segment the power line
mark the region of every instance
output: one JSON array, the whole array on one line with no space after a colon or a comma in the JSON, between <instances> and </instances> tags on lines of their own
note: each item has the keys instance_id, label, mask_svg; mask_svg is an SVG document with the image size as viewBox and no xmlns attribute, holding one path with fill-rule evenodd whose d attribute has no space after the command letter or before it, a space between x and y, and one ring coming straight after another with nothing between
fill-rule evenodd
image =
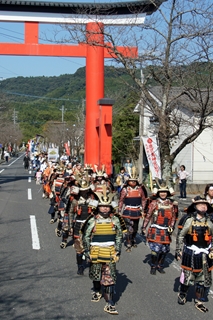
<instances>
[{"instance_id":1,"label":"power line","mask_svg":"<svg viewBox=\"0 0 213 320\"><path fill-rule=\"evenodd\" d=\"M18 40L21 41L19 40L23 41L23 38L21 38L9 35L2 33L0 33L0 35L1 35L7 38L11 38L17 40ZM18 41L17 42L18 44Z\"/></svg>"},{"instance_id":2,"label":"power line","mask_svg":"<svg viewBox=\"0 0 213 320\"><path fill-rule=\"evenodd\" d=\"M65 101L69 101L78 102L82 100L76 100L61 98L54 98L48 97L38 96L21 93L9 91L3 90L1 91L4 92L8 94L14 95L27 97L32 98L42 99L47 100Z\"/></svg>"},{"instance_id":3,"label":"power line","mask_svg":"<svg viewBox=\"0 0 213 320\"><path fill-rule=\"evenodd\" d=\"M16 31L12 30L2 27L0 27L0 29L8 31L14 33L18 34L23 35L23 33Z\"/></svg>"}]
</instances>

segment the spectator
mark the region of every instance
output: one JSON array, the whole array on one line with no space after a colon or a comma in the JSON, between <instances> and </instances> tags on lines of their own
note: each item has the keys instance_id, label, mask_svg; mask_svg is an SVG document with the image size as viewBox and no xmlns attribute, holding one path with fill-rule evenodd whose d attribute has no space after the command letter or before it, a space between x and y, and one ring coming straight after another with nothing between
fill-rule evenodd
<instances>
[{"instance_id":1,"label":"spectator","mask_svg":"<svg viewBox=\"0 0 213 320\"><path fill-rule=\"evenodd\" d=\"M179 181L180 197L182 200L186 200L186 183L188 176L189 178L189 173L185 170L185 166L183 165L181 165L180 168L180 170L177 175L178 175Z\"/></svg>"},{"instance_id":2,"label":"spectator","mask_svg":"<svg viewBox=\"0 0 213 320\"><path fill-rule=\"evenodd\" d=\"M5 161L8 163L9 159L9 155L8 151L5 151L4 154Z\"/></svg>"},{"instance_id":3,"label":"spectator","mask_svg":"<svg viewBox=\"0 0 213 320\"><path fill-rule=\"evenodd\" d=\"M132 166L133 166L130 160L131 159L126 159L126 163L124 164L125 170L130 176L132 173Z\"/></svg>"},{"instance_id":4,"label":"spectator","mask_svg":"<svg viewBox=\"0 0 213 320\"><path fill-rule=\"evenodd\" d=\"M122 167L121 166L120 171L116 177L117 191L119 194L120 196L120 192L122 188L129 178L130 176L126 171L125 173L125 169L126 168Z\"/></svg>"}]
</instances>

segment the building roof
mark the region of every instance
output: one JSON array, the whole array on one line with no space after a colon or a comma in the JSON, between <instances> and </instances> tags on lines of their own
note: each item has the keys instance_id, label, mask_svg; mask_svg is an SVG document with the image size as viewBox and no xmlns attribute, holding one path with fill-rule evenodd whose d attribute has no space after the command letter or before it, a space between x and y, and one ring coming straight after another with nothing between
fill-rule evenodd
<instances>
[{"instance_id":1,"label":"building roof","mask_svg":"<svg viewBox=\"0 0 213 320\"><path fill-rule=\"evenodd\" d=\"M137 13L145 13L149 15L156 11L161 4L168 0L155 0L155 6L150 0L128 1L119 2L99 3L86 3L80 2L76 3L72 2L52 2L32 1L0 0L0 11L27 12L51 13L70 14L87 14L92 15L96 14L101 15L129 15Z\"/></svg>"},{"instance_id":2,"label":"building roof","mask_svg":"<svg viewBox=\"0 0 213 320\"><path fill-rule=\"evenodd\" d=\"M171 105L178 107L185 108L188 110L190 110L195 113L200 111L202 105L207 104L205 108L212 108L213 94L213 92L206 88L199 89L197 90L193 89L186 91L184 91L184 89L180 87L172 87L169 94L169 100L171 101ZM153 87L149 88L149 90L155 97L158 101L162 101L162 93L163 95L162 87L158 86Z\"/></svg>"},{"instance_id":3,"label":"building roof","mask_svg":"<svg viewBox=\"0 0 213 320\"><path fill-rule=\"evenodd\" d=\"M182 109L180 110L186 113L190 112L195 115L200 113L202 108L206 103L206 111L211 112L213 109L213 91L206 88L204 88L197 90L192 89L184 92L183 88L179 87L172 87L169 93L168 99L170 107L177 109ZM156 102L160 108L162 104L162 99L163 91L161 86L153 86L148 89L149 93ZM141 113L141 99L132 111L135 113ZM151 102L146 101L147 106L149 106Z\"/></svg>"}]
</instances>

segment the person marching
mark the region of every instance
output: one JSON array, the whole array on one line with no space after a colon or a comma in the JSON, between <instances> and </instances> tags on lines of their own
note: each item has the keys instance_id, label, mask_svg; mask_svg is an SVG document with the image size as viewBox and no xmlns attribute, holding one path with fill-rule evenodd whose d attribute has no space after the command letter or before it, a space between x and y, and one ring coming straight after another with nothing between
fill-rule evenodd
<instances>
[{"instance_id":1,"label":"person marching","mask_svg":"<svg viewBox=\"0 0 213 320\"><path fill-rule=\"evenodd\" d=\"M139 183L136 173L135 167L132 168L132 173L126 183L123 187L120 194L118 209L119 214L121 214L125 221L127 227L126 242L126 251L131 253L132 247L137 247L136 241L135 239L137 234L139 223L140 218L142 218L146 204L147 192L144 186Z\"/></svg>"},{"instance_id":2,"label":"person marching","mask_svg":"<svg viewBox=\"0 0 213 320\"><path fill-rule=\"evenodd\" d=\"M212 278L211 271L213 268L213 223L210 221L209 214L213 212L213 209L205 198L198 196L196 196L193 200L191 205L187 209L187 213L191 215L186 221L181 231L178 233L176 241L176 252L175 254L176 260L181 260L181 264L180 287L178 295L178 303L182 305L186 304L189 286L195 285L195 307L200 311L206 313L208 310L204 304L205 296L209 289L212 283Z\"/></svg>"},{"instance_id":3,"label":"person marching","mask_svg":"<svg viewBox=\"0 0 213 320\"><path fill-rule=\"evenodd\" d=\"M155 275L157 269L161 274L165 274L164 267L164 263L166 255L170 250L171 235L175 227L176 220L178 213L178 203L169 198L174 194L174 189L170 188L163 182L160 184L158 180L158 188L153 188L153 193L157 198L150 203L147 215L145 217L144 222L142 228L142 232L145 236L147 226L151 220L151 224L148 230L147 236L147 240L151 251L151 267L150 274Z\"/></svg>"},{"instance_id":4,"label":"person marching","mask_svg":"<svg viewBox=\"0 0 213 320\"><path fill-rule=\"evenodd\" d=\"M104 166L102 166L102 170L97 170L97 166L95 166L95 171L92 175L93 190L96 192L102 192L102 190L106 185L107 191L108 192L114 192L114 187L109 178L106 172L105 171Z\"/></svg>"},{"instance_id":5,"label":"person marching","mask_svg":"<svg viewBox=\"0 0 213 320\"><path fill-rule=\"evenodd\" d=\"M68 185L69 189L67 193L68 197L66 203L65 209L61 224L61 230L62 240L60 244L61 249L65 249L67 246L68 242L68 238L69 236L73 236L73 218L76 212L77 212L77 208L78 202L76 198L79 191L79 187L75 185L75 177L71 177L72 181L71 179Z\"/></svg>"},{"instance_id":6,"label":"person marching","mask_svg":"<svg viewBox=\"0 0 213 320\"><path fill-rule=\"evenodd\" d=\"M69 201L70 193L70 186L71 180L70 182L71 177L65 177L60 189L60 193L58 197L57 196L58 204L57 202L58 220L58 224L56 228L55 229L55 234L57 237L61 237L63 234L62 227L64 219L64 217L67 205ZM62 249L63 249L67 246L64 244L64 241L62 241L63 244L59 244Z\"/></svg>"},{"instance_id":7,"label":"person marching","mask_svg":"<svg viewBox=\"0 0 213 320\"><path fill-rule=\"evenodd\" d=\"M49 222L51 224L53 224L55 221L56 206L55 208L56 201L56 196L54 192L51 192L49 199L50 199L50 207L48 211L48 214L52 215L51 216L51 218Z\"/></svg>"},{"instance_id":8,"label":"person marching","mask_svg":"<svg viewBox=\"0 0 213 320\"><path fill-rule=\"evenodd\" d=\"M78 269L77 274L80 275L84 275L83 250L82 236L81 231L80 231L83 224L91 213L91 207L88 206L89 201L94 198L93 191L92 193L90 179L90 178L87 171L85 176L78 180L79 189L78 198L78 204L76 214L72 217L74 222L73 233L74 243L74 247L76 251L76 258Z\"/></svg>"},{"instance_id":9,"label":"person marching","mask_svg":"<svg viewBox=\"0 0 213 320\"><path fill-rule=\"evenodd\" d=\"M24 169L27 170L29 169L30 162L30 158L28 154L29 153L26 153L23 159L23 161Z\"/></svg>"},{"instance_id":10,"label":"person marching","mask_svg":"<svg viewBox=\"0 0 213 320\"><path fill-rule=\"evenodd\" d=\"M65 166L66 162L67 160L68 162L68 157L65 152L64 152L60 158L60 161L62 166Z\"/></svg>"},{"instance_id":11,"label":"person marching","mask_svg":"<svg viewBox=\"0 0 213 320\"><path fill-rule=\"evenodd\" d=\"M93 292L91 302L97 302L102 298L101 286L103 286L103 295L106 302L104 309L105 312L112 314L118 314L113 299L116 281L116 262L118 262L121 253L122 239L122 231L125 231L125 224L121 216L115 213L115 209L116 205L114 201L112 201L114 194L108 193L103 188L103 193L95 192L98 200L93 200L90 204L94 210L93 215L90 216L82 227L84 253L85 257L91 262L90 265L89 276L93 283Z\"/></svg>"}]
</instances>

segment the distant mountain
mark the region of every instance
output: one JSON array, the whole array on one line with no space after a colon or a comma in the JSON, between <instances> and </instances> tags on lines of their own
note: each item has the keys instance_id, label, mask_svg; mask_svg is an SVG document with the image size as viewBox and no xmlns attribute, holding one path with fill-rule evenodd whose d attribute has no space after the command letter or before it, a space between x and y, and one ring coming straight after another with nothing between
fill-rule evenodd
<instances>
[{"instance_id":1,"label":"distant mountain","mask_svg":"<svg viewBox=\"0 0 213 320\"><path fill-rule=\"evenodd\" d=\"M1 102L6 108L8 116L8 119L13 116L14 110L17 112L17 123L19 123L26 139L34 133L39 131L42 132L42 128L45 122L53 120L56 121L61 121L61 108L63 104L65 109L64 118L65 121L72 121L77 110L85 104L85 92L86 88L85 73L85 68L80 68L73 74L66 74L59 76L47 77L43 76L39 77L19 77L2 80L0 84L0 94ZM128 94L132 90L128 89L127 83L133 85L133 82L127 74L124 68L105 67L105 97L111 98L115 100L115 105L113 109L116 110L119 106L123 104Z\"/></svg>"},{"instance_id":2,"label":"distant mountain","mask_svg":"<svg viewBox=\"0 0 213 320\"><path fill-rule=\"evenodd\" d=\"M61 98L73 100L85 98L85 88L86 84L85 79L85 68L80 68L73 74L67 74L56 77L57 76L49 77L42 76L40 77L21 77L11 78L1 81L0 94L4 94L10 101L18 102L22 101L26 102L31 102L36 101L43 98ZM124 81L130 82L130 77L126 74L125 69L119 69L112 67L105 67L105 91L111 95L124 87Z\"/></svg>"}]
</instances>

